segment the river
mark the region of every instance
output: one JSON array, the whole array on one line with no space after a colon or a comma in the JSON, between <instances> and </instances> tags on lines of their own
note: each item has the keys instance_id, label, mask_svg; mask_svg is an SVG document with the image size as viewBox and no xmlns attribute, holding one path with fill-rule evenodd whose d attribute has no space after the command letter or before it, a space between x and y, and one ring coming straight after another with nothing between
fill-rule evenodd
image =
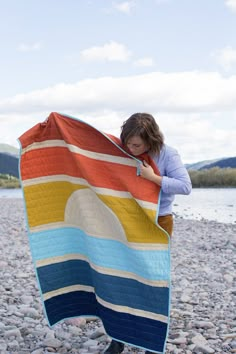
<instances>
[{"instance_id":1,"label":"river","mask_svg":"<svg viewBox=\"0 0 236 354\"><path fill-rule=\"evenodd\" d=\"M194 188L189 196L180 195L176 195L175 200L173 206L173 210L177 215L181 216L186 219L195 219L199 220L203 218L220 222L229 223L236 223L236 188Z\"/></svg>"},{"instance_id":2,"label":"river","mask_svg":"<svg viewBox=\"0 0 236 354\"><path fill-rule=\"evenodd\" d=\"M189 196L177 195L174 202L173 207L173 212L177 215L182 217L186 219L190 219L199 220L203 218L205 219L212 220L225 223L236 223L236 188L195 188ZM21 189L0 189L0 198L23 198L22 191Z\"/></svg>"}]
</instances>

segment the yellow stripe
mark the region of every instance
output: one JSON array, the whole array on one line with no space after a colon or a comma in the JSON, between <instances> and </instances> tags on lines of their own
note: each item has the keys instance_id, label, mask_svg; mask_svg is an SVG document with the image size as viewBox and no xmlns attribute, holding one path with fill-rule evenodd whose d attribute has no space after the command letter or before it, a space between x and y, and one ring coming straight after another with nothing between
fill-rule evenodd
<instances>
[{"instance_id":1,"label":"yellow stripe","mask_svg":"<svg viewBox=\"0 0 236 354\"><path fill-rule=\"evenodd\" d=\"M128 242L139 243L159 243L168 244L168 237L165 232L157 226L155 222L156 212L152 210L142 209L139 205L134 199L128 200L124 198L118 198L109 196L99 195L100 199L116 214L120 221L125 231Z\"/></svg>"},{"instance_id":2,"label":"yellow stripe","mask_svg":"<svg viewBox=\"0 0 236 354\"><path fill-rule=\"evenodd\" d=\"M29 228L52 223L64 222L64 217L66 205L69 198L75 191L89 188L85 185L75 184L61 181L59 182L52 182L26 186L24 188L25 198L27 207ZM155 224L156 211L142 208L136 200L128 198L97 194L100 199L118 218L124 230L128 242L137 243L151 243L168 244L168 238L165 232Z\"/></svg>"},{"instance_id":3,"label":"yellow stripe","mask_svg":"<svg viewBox=\"0 0 236 354\"><path fill-rule=\"evenodd\" d=\"M120 191L112 189L96 187L96 186L89 184L87 180L82 178L74 177L66 175L54 175L52 176L44 176L36 178L30 179L29 179L22 181L22 185L25 187L46 183L61 182L66 182L77 185L89 187L95 192L102 195L107 195L124 198L133 198L130 192L126 191ZM155 212L157 207L156 203L149 202L142 200L137 199L138 204L143 208L145 209L152 210Z\"/></svg>"},{"instance_id":4,"label":"yellow stripe","mask_svg":"<svg viewBox=\"0 0 236 354\"><path fill-rule=\"evenodd\" d=\"M46 183L28 186L24 188L24 194L27 208L28 220L29 228L45 224L64 221L64 216L65 208L67 201L73 192L77 190L87 188L86 186L72 184L68 182L55 182L51 183Z\"/></svg>"}]
</instances>

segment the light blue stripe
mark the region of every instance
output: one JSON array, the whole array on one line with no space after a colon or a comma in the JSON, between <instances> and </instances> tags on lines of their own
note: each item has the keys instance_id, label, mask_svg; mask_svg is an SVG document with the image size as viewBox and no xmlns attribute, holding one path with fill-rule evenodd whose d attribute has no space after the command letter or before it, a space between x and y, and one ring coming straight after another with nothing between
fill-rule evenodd
<instances>
[{"instance_id":1,"label":"light blue stripe","mask_svg":"<svg viewBox=\"0 0 236 354\"><path fill-rule=\"evenodd\" d=\"M62 256L68 254L80 254L86 256L93 263L99 266L123 271L132 272L140 276L150 280L169 280L170 272L170 255L168 250L166 251L134 250L118 241L97 238L86 235L82 230L75 228L63 228L56 230L50 230L29 235L34 260L36 261L57 256Z\"/></svg>"}]
</instances>

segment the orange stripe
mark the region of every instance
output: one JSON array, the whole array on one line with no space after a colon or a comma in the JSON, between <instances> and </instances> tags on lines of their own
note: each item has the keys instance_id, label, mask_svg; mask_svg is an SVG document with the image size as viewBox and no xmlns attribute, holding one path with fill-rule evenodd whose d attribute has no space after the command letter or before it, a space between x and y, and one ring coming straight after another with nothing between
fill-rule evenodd
<instances>
[{"instance_id":1,"label":"orange stripe","mask_svg":"<svg viewBox=\"0 0 236 354\"><path fill-rule=\"evenodd\" d=\"M156 203L158 198L159 187L149 181L137 176L136 167L96 160L71 152L67 148L57 147L51 147L53 148L48 148L32 150L22 155L21 160L21 166L23 166L21 173L22 180L32 179L44 176L63 175L68 175L74 177L86 179L91 185L101 188L113 189L119 191L129 191L133 197L139 199L154 203Z\"/></svg>"}]
</instances>

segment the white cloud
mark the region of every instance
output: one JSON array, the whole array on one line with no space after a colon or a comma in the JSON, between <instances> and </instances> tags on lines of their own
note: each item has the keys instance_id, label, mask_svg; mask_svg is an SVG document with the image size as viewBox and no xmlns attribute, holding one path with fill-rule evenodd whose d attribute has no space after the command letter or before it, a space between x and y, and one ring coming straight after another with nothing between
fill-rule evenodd
<instances>
[{"instance_id":1,"label":"white cloud","mask_svg":"<svg viewBox=\"0 0 236 354\"><path fill-rule=\"evenodd\" d=\"M39 42L34 42L36 43L28 44L24 43L20 43L17 49L19 50L17 51L26 52L38 51L42 48L42 44Z\"/></svg>"},{"instance_id":2,"label":"white cloud","mask_svg":"<svg viewBox=\"0 0 236 354\"><path fill-rule=\"evenodd\" d=\"M117 77L103 77L95 79L86 79L73 84L59 84L48 88L19 95L0 101L0 114L14 112L38 112L43 109L50 110L54 108L66 110L88 111L89 106L95 111L105 108L115 110L131 108L136 109L140 107L150 110L156 110L164 112L215 112L220 111L222 112L236 109L236 75L229 77L222 77L220 74L212 72L194 72L164 73L156 72L140 75L116 78Z\"/></svg>"},{"instance_id":3,"label":"white cloud","mask_svg":"<svg viewBox=\"0 0 236 354\"><path fill-rule=\"evenodd\" d=\"M234 156L236 149L235 137L236 133L236 76L224 77L217 73L209 72L192 72L166 73L155 72L147 74L121 78L105 77L83 80L73 84L60 84L40 90L14 96L0 101L0 120L1 142L13 144L17 137L37 123L43 121L51 111L55 111L71 115L86 121L97 128L119 136L121 123L134 112L144 111L152 113L156 118L166 137L166 142L176 147L180 152L184 162L194 162L205 159L211 159L224 156Z\"/></svg>"},{"instance_id":4,"label":"white cloud","mask_svg":"<svg viewBox=\"0 0 236 354\"><path fill-rule=\"evenodd\" d=\"M150 67L154 65L154 60L150 57L143 57L145 58L141 58L135 61L134 64L135 66L146 67Z\"/></svg>"},{"instance_id":5,"label":"white cloud","mask_svg":"<svg viewBox=\"0 0 236 354\"><path fill-rule=\"evenodd\" d=\"M218 62L226 71L230 70L233 66L236 66L236 49L234 49L230 46L228 46L220 50L214 54L213 54L216 58Z\"/></svg>"},{"instance_id":6,"label":"white cloud","mask_svg":"<svg viewBox=\"0 0 236 354\"><path fill-rule=\"evenodd\" d=\"M117 61L124 62L128 61L131 55L131 53L123 44L115 42L116 41L109 41L111 42L105 44L102 46L95 46L81 51L81 57L86 60L91 61Z\"/></svg>"},{"instance_id":7,"label":"white cloud","mask_svg":"<svg viewBox=\"0 0 236 354\"><path fill-rule=\"evenodd\" d=\"M236 148L235 138L236 132L236 120L230 125L230 121L235 114L231 112L231 114L224 113L220 114L216 113L188 113L184 115L166 114L165 113L157 114L159 124L166 138L166 143L177 147L180 154L183 158L184 162L194 162L208 159L212 159L235 156ZM226 125L222 127L222 119Z\"/></svg>"},{"instance_id":8,"label":"white cloud","mask_svg":"<svg viewBox=\"0 0 236 354\"><path fill-rule=\"evenodd\" d=\"M128 14L132 11L131 10L135 7L135 2L133 1L125 1L121 2L113 2L113 8L123 13Z\"/></svg>"},{"instance_id":9,"label":"white cloud","mask_svg":"<svg viewBox=\"0 0 236 354\"><path fill-rule=\"evenodd\" d=\"M225 0L226 4L227 7L231 9L231 10L236 12L236 0Z\"/></svg>"}]
</instances>

